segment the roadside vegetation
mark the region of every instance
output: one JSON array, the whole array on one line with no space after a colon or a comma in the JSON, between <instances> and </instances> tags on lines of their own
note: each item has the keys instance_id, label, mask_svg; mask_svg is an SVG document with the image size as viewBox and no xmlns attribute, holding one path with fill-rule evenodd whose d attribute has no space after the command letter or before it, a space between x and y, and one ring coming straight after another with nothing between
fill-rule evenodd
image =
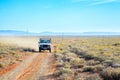
<instances>
[{"instance_id":1,"label":"roadside vegetation","mask_svg":"<svg viewBox=\"0 0 120 80\"><path fill-rule=\"evenodd\" d=\"M60 38L52 37L52 42L54 49L54 54L56 61L57 66L56 67L57 69L54 74L56 80L120 80L120 38L114 37L66 37ZM38 45L37 47L38 43L39 37L19 37L15 38L5 37L1 38L0 39L0 70L6 68L7 66L21 62L26 58L24 57L31 55L31 52L37 51Z\"/></svg>"},{"instance_id":2,"label":"roadside vegetation","mask_svg":"<svg viewBox=\"0 0 120 80\"><path fill-rule=\"evenodd\" d=\"M30 54L36 50L34 49L30 47L31 48L27 47L29 48L23 46L25 45L20 46L22 45L20 44L24 41L22 40L18 40L15 38L8 38L4 37L6 38L1 39L3 38L0 38L0 70L1 70L15 64L19 64L18 63L23 61L27 56L32 55ZM10 41L13 40L15 41Z\"/></svg>"},{"instance_id":3,"label":"roadside vegetation","mask_svg":"<svg viewBox=\"0 0 120 80\"><path fill-rule=\"evenodd\" d=\"M65 38L59 43L57 45L55 57L57 61L57 67L56 76L58 80L119 80L120 78L120 38L113 38L108 37L104 38L100 37L96 38L97 37L92 37L88 38L84 37L85 38Z\"/></svg>"}]
</instances>

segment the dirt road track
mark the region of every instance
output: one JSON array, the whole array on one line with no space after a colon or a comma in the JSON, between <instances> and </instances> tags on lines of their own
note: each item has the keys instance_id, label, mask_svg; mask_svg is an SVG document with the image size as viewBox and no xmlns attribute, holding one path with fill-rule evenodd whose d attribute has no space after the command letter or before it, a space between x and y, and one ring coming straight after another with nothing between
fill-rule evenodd
<instances>
[{"instance_id":1,"label":"dirt road track","mask_svg":"<svg viewBox=\"0 0 120 80\"><path fill-rule=\"evenodd\" d=\"M54 72L55 71L54 58L52 53L34 53L34 54L20 64L17 68L12 71L11 71L8 73L4 75L0 76L0 80L53 80L55 79L51 76Z\"/></svg>"}]
</instances>

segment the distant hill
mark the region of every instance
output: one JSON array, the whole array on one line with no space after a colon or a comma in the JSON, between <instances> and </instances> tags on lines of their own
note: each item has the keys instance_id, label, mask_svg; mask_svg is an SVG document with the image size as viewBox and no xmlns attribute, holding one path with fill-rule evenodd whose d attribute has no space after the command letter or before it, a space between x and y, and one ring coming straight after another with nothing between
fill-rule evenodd
<instances>
[{"instance_id":1,"label":"distant hill","mask_svg":"<svg viewBox=\"0 0 120 80\"><path fill-rule=\"evenodd\" d=\"M0 30L0 35L22 35L33 34L30 32L20 31L12 30Z\"/></svg>"},{"instance_id":2,"label":"distant hill","mask_svg":"<svg viewBox=\"0 0 120 80\"><path fill-rule=\"evenodd\" d=\"M42 32L39 34L44 35L81 35L81 33L77 33L69 32Z\"/></svg>"},{"instance_id":3,"label":"distant hill","mask_svg":"<svg viewBox=\"0 0 120 80\"><path fill-rule=\"evenodd\" d=\"M83 32L85 33L81 33L84 35L120 35L120 32Z\"/></svg>"},{"instance_id":4,"label":"distant hill","mask_svg":"<svg viewBox=\"0 0 120 80\"><path fill-rule=\"evenodd\" d=\"M42 36L40 35L45 36L47 36L52 35L50 36L57 35L55 36L59 35L63 35L62 36L66 35L70 35L74 36L75 34L75 36L84 35L120 35L120 32L85 32L81 33L67 32L44 32L36 33L24 31L10 30L0 30L0 35L17 35L15 36L20 35L31 35Z\"/></svg>"},{"instance_id":5,"label":"distant hill","mask_svg":"<svg viewBox=\"0 0 120 80\"><path fill-rule=\"evenodd\" d=\"M84 35L120 35L120 32L85 32L81 33L69 32L41 32L40 35L77 35L75 36Z\"/></svg>"}]
</instances>

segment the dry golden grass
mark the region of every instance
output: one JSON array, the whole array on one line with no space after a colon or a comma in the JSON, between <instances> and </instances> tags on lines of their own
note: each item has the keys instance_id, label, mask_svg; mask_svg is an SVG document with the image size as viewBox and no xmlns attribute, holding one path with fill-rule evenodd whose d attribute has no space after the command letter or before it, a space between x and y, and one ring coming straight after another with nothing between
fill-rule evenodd
<instances>
[{"instance_id":1,"label":"dry golden grass","mask_svg":"<svg viewBox=\"0 0 120 80\"><path fill-rule=\"evenodd\" d=\"M117 69L113 68L107 68L101 72L100 75L104 80L119 80L120 78L120 68L115 68Z\"/></svg>"},{"instance_id":2,"label":"dry golden grass","mask_svg":"<svg viewBox=\"0 0 120 80\"><path fill-rule=\"evenodd\" d=\"M112 80L117 79L115 80L120 80L117 78L120 78L120 56L120 38L114 37L75 37L63 37L65 38L52 37L52 42L54 46L55 53L55 57L58 64L57 67L56 75L55 75L58 79L67 80L106 80L111 79L108 77L112 76L115 78L110 80ZM2 52L8 54L10 49L9 46L7 48L5 45L14 45L18 47L16 49L15 46L11 52L12 55L16 55L16 50L20 50L22 46L22 48L31 48L36 50L37 52L38 50L38 45L39 37L2 37L1 36L0 41L2 48L0 48ZM109 74L108 69L110 66L112 69L110 72L113 74ZM0 64L0 66L4 66L4 64ZM3 47L5 46L5 50ZM0 59L2 58L1 56ZM102 75L107 75L105 76ZM4 57L6 57L5 55Z\"/></svg>"},{"instance_id":3,"label":"dry golden grass","mask_svg":"<svg viewBox=\"0 0 120 80\"><path fill-rule=\"evenodd\" d=\"M103 79L100 78L100 76L98 76L99 78L99 80L119 80L120 78L120 69L118 69L116 68L120 68L120 38L114 37L103 37L105 38L99 37L87 37L77 38L79 37L75 38L76 37L72 38L64 38L62 42L61 40L61 43L58 43L57 53L61 53L63 55L61 59L62 61L61 61L63 65L66 64L70 64L68 65L70 66L77 65L75 66L82 64L82 67L77 67L77 68L79 71L76 75L76 67L72 67L70 68L72 71L73 69L75 74L73 75L74 77L79 74L84 74L83 78L82 79L87 80L85 79L90 80L94 80L91 78L92 79L88 79L87 75L91 75L91 74L94 75L93 73L95 73L99 75L100 73L101 72L105 70L109 67L112 67L113 69L111 72L114 77L115 77L114 79L110 79L109 76L111 76L111 74L107 76L108 73L106 72L103 73L103 75L106 74L106 76L102 76ZM68 54L72 52L74 55L75 53L77 57L70 58L70 59L71 60L66 63L66 61L62 60L64 58L68 59L67 58L69 57L67 57L63 54L67 54L70 55ZM82 58L83 62L79 61L80 60L81 60ZM81 79L81 77L82 76L77 77ZM117 72L114 70L115 69L117 69ZM70 67L65 67L67 69ZM58 70L60 69L62 68L58 68ZM87 73L89 74L86 75L86 73ZM59 59L58 61L60 61ZM61 66L63 67L65 66L63 66ZM60 65L60 62L59 63Z\"/></svg>"},{"instance_id":4,"label":"dry golden grass","mask_svg":"<svg viewBox=\"0 0 120 80\"><path fill-rule=\"evenodd\" d=\"M15 64L19 62L23 61L24 57L30 55L31 53L31 51L36 51L34 49L38 50L37 49L36 43L38 46L37 42L38 38L32 37L0 37L0 69L6 68L7 67L13 64Z\"/></svg>"}]
</instances>

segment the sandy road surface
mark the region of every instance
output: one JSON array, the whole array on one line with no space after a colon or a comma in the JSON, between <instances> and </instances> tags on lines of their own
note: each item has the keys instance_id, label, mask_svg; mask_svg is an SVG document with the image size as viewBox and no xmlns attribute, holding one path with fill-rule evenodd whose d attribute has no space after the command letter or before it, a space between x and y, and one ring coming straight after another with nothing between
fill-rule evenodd
<instances>
[{"instance_id":1,"label":"sandy road surface","mask_svg":"<svg viewBox=\"0 0 120 80\"><path fill-rule=\"evenodd\" d=\"M53 53L35 53L33 54L28 58L21 63L20 65L13 70L6 74L2 75L0 75L0 80L54 80L54 78L52 76L53 72L54 74L55 69L54 60Z\"/></svg>"}]
</instances>

